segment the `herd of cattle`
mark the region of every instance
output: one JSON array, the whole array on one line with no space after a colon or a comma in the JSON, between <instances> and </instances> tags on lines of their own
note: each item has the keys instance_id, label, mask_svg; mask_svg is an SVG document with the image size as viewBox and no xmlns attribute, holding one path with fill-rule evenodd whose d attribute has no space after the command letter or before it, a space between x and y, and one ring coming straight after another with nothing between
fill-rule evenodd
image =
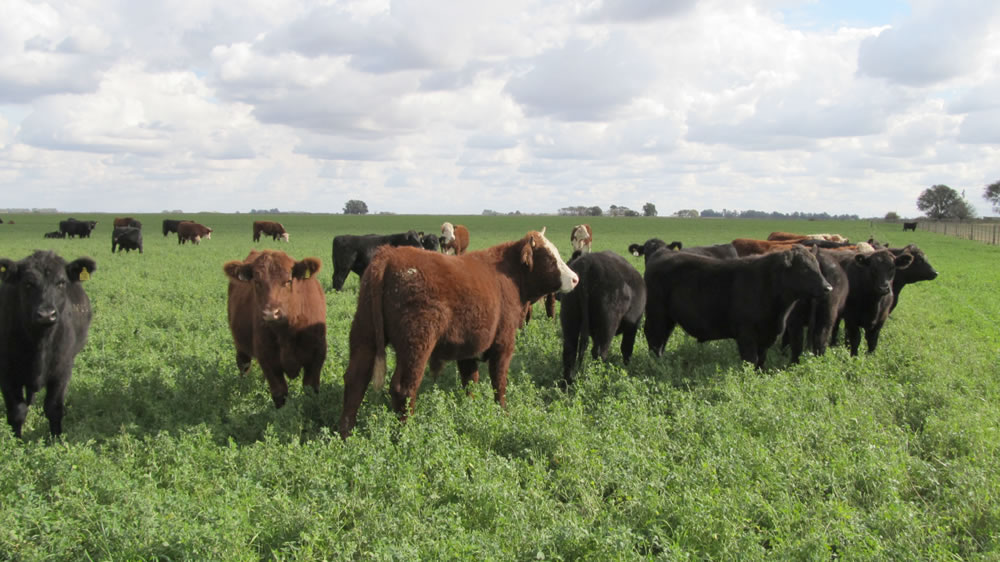
<instances>
[{"instance_id":1,"label":"herd of cattle","mask_svg":"<svg viewBox=\"0 0 1000 562\"><path fill-rule=\"evenodd\" d=\"M613 338L620 333L623 363L629 364L640 323L650 351L660 357L677 324L699 342L734 338L741 358L763 369L768 349L781 338L796 363L805 347L819 356L834 342L842 319L851 356L858 353L863 329L869 353L875 351L882 328L906 284L933 279L938 275L919 247L885 248L874 240L853 244L837 234L805 235L775 232L765 240L737 239L725 244L691 247L655 238L628 246L629 254L645 258L645 274L614 251L592 252L593 234L589 224L571 229L572 258L566 263L543 230L529 232L522 238L470 253L468 228L444 222L439 236L412 231L389 235L337 235L333 240L333 289L339 291L352 270L362 278L349 337L349 363L344 376L344 403L338 431L346 438L355 426L357 413L370 382L381 389L386 377L386 345L394 348L397 362L389 387L391 406L404 418L413 411L424 372L438 373L446 361L455 360L463 385L479 380L479 363L487 361L495 400L504 406L507 376L518 330L528 321L532 304L541 299L562 300L560 315L563 343L562 366L566 385L573 383L590 341L592 358L606 360ZM18 437L34 394L46 388L44 410L53 436L61 434L64 398L75 356L85 343L92 315L89 300L81 285L97 268L92 258L81 258L68 263L51 251L38 251L19 262L0 258L0 378L9 423ZM248 372L254 358L260 365L276 408L286 403L289 379L304 371L302 383L318 392L321 370L326 357L326 301L319 281L320 259L310 257L297 261L282 251L253 250L244 260L223 264L228 280L228 317L240 373ZM116 220L111 249L142 249L141 223L128 217ZM211 229L191 221L164 220L163 235L176 231L179 243L210 238ZM277 222L255 221L252 236L288 241L289 233ZM59 224L62 235L89 237L97 223L70 219Z\"/></svg>"}]
</instances>

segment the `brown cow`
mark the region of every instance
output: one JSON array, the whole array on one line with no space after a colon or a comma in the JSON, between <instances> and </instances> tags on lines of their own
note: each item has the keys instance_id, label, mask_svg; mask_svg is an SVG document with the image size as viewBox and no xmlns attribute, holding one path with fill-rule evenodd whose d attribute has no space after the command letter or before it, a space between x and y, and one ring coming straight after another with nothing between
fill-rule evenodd
<instances>
[{"instance_id":1,"label":"brown cow","mask_svg":"<svg viewBox=\"0 0 1000 562\"><path fill-rule=\"evenodd\" d=\"M289 242L289 234L280 223L272 221L253 221L253 241L258 243L261 237L261 233L272 236L273 240L277 241L279 238L285 242Z\"/></svg>"},{"instance_id":2,"label":"brown cow","mask_svg":"<svg viewBox=\"0 0 1000 562\"><path fill-rule=\"evenodd\" d=\"M456 359L463 385L479 380L478 361L488 361L495 400L504 408L508 369L525 305L547 293L571 290L579 281L578 276L563 262L555 245L545 238L543 231L529 232L524 238L455 257L428 252L419 248L386 246L380 249L363 275L349 340L350 358L344 377L344 406L339 425L341 436L346 438L355 426L358 409L373 376L376 389L384 384L386 369L386 345L392 345L396 354L396 365L390 385L391 405L404 418L415 409L416 395L428 361L432 372L439 371L444 361Z\"/></svg>"},{"instance_id":3,"label":"brown cow","mask_svg":"<svg viewBox=\"0 0 1000 562\"><path fill-rule=\"evenodd\" d=\"M441 252L448 254L461 255L465 253L469 243L469 233L467 228L462 225L453 225L449 222L444 222L441 228L442 235L440 239Z\"/></svg>"},{"instance_id":4,"label":"brown cow","mask_svg":"<svg viewBox=\"0 0 1000 562\"><path fill-rule=\"evenodd\" d=\"M211 239L212 229L198 223L190 221L185 221L177 224L178 243L182 244L189 240L194 244L199 244L201 239Z\"/></svg>"},{"instance_id":5,"label":"brown cow","mask_svg":"<svg viewBox=\"0 0 1000 562\"><path fill-rule=\"evenodd\" d=\"M128 227L141 228L141 222L131 217L121 217L113 219L113 227Z\"/></svg>"},{"instance_id":6,"label":"brown cow","mask_svg":"<svg viewBox=\"0 0 1000 562\"><path fill-rule=\"evenodd\" d=\"M751 239L740 238L732 240L732 245L736 250L738 257L743 257L768 253L775 251L779 251L786 250L794 246L798 245L798 241L767 241Z\"/></svg>"},{"instance_id":7,"label":"brown cow","mask_svg":"<svg viewBox=\"0 0 1000 562\"><path fill-rule=\"evenodd\" d=\"M571 243L574 251L578 251L582 254L590 253L592 250L592 242L593 238L592 234L592 230L589 224L581 224L575 226L571 232Z\"/></svg>"},{"instance_id":8,"label":"brown cow","mask_svg":"<svg viewBox=\"0 0 1000 562\"><path fill-rule=\"evenodd\" d=\"M769 241L799 241L807 238L807 235L778 231L776 231L769 234L766 240Z\"/></svg>"},{"instance_id":9,"label":"brown cow","mask_svg":"<svg viewBox=\"0 0 1000 562\"><path fill-rule=\"evenodd\" d=\"M252 358L256 358L267 381L276 408L284 406L288 392L285 376L292 380L304 369L303 384L318 392L321 369L326 356L326 304L323 290L315 275L321 267L320 259L309 257L297 262L284 252L273 250L252 250L244 261L230 261L222 267L230 279L228 290L228 319L236 349L236 363L241 374L246 374L250 369Z\"/></svg>"}]
</instances>

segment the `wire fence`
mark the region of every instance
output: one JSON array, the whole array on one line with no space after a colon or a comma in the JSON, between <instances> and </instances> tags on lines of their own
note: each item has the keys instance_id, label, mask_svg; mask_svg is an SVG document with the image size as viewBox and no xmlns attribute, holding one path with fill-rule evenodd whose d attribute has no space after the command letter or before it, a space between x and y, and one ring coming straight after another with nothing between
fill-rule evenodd
<instances>
[{"instance_id":1,"label":"wire fence","mask_svg":"<svg viewBox=\"0 0 1000 562\"><path fill-rule=\"evenodd\" d=\"M977 241L993 245L1000 245L1000 223L951 222L933 221L918 221L917 228L930 232L958 237L965 239Z\"/></svg>"}]
</instances>

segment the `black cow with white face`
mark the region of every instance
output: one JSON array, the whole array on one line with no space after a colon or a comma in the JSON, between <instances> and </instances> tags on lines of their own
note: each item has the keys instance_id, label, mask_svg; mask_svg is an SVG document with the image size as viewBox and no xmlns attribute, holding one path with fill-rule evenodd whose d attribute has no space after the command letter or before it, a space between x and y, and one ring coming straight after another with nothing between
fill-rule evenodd
<instances>
[{"instance_id":1,"label":"black cow with white face","mask_svg":"<svg viewBox=\"0 0 1000 562\"><path fill-rule=\"evenodd\" d=\"M365 235L339 235L333 238L332 256L334 267L332 279L333 290L340 291L352 270L360 277L368 267L378 248L384 245L397 246L410 246L419 248L423 247L421 239L416 231L412 230L405 233L382 235L371 234Z\"/></svg>"},{"instance_id":2,"label":"black cow with white face","mask_svg":"<svg viewBox=\"0 0 1000 562\"><path fill-rule=\"evenodd\" d=\"M143 244L141 228L127 226L125 227L115 227L112 234L112 253L116 252L116 246L119 253L123 249L127 252L133 250L138 250L140 254L143 253Z\"/></svg>"},{"instance_id":3,"label":"black cow with white face","mask_svg":"<svg viewBox=\"0 0 1000 562\"><path fill-rule=\"evenodd\" d=\"M593 339L592 358L606 360L612 340L617 334L622 334L621 351L624 364L629 363L639 325L646 303L646 287L641 274L627 261L616 253L609 251L581 254L579 249L567 264L579 277L579 283L575 289L561 297L560 319L563 335L563 370L566 383L572 383L588 346L588 338Z\"/></svg>"},{"instance_id":4,"label":"black cow with white face","mask_svg":"<svg viewBox=\"0 0 1000 562\"><path fill-rule=\"evenodd\" d=\"M61 435L65 396L70 379L75 357L86 342L92 313L89 299L81 284L97 268L93 259L83 257L68 263L51 251L38 251L19 262L0 257L0 384L6 407L7 419L15 434L20 438L28 407L37 391L45 389L44 409L52 436Z\"/></svg>"}]
</instances>

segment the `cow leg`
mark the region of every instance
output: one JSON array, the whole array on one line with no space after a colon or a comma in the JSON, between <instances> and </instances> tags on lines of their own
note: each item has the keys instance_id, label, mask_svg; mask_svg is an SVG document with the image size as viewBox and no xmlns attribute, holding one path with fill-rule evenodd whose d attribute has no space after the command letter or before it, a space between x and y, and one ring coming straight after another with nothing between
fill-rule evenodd
<instances>
[{"instance_id":1,"label":"cow leg","mask_svg":"<svg viewBox=\"0 0 1000 562\"><path fill-rule=\"evenodd\" d=\"M848 344L850 348L850 355L855 357L858 353L861 338L860 327L857 323L845 320L845 331Z\"/></svg>"},{"instance_id":2,"label":"cow leg","mask_svg":"<svg viewBox=\"0 0 1000 562\"><path fill-rule=\"evenodd\" d=\"M502 408L506 408L506 400L507 374L513 351L512 349L496 351L490 358L489 363L491 381L494 391L494 398L499 403Z\"/></svg>"},{"instance_id":3,"label":"cow leg","mask_svg":"<svg viewBox=\"0 0 1000 562\"><path fill-rule=\"evenodd\" d=\"M606 362L610 347L618 327L613 325L605 319L594 318L592 314L591 321L600 320L591 326L593 341L592 357L595 359L599 358Z\"/></svg>"},{"instance_id":4,"label":"cow leg","mask_svg":"<svg viewBox=\"0 0 1000 562\"><path fill-rule=\"evenodd\" d=\"M373 374L374 354L374 349L368 345L359 345L351 349L349 364L344 376L344 400L342 414L339 421L339 430L341 437L345 439L350 435L351 431L356 424L357 413Z\"/></svg>"},{"instance_id":5,"label":"cow leg","mask_svg":"<svg viewBox=\"0 0 1000 562\"><path fill-rule=\"evenodd\" d=\"M638 329L638 322L634 323L628 323L623 326L621 347L620 345L624 365L628 365L633 352L634 346Z\"/></svg>"},{"instance_id":6,"label":"cow leg","mask_svg":"<svg viewBox=\"0 0 1000 562\"><path fill-rule=\"evenodd\" d=\"M555 313L556 293L550 293L545 296L545 307L548 318L555 318Z\"/></svg>"},{"instance_id":7,"label":"cow leg","mask_svg":"<svg viewBox=\"0 0 1000 562\"><path fill-rule=\"evenodd\" d=\"M22 438L22 428L26 418L28 409L28 405L24 398L23 389L19 386L5 384L2 388L7 415L7 420L17 438Z\"/></svg>"},{"instance_id":8,"label":"cow leg","mask_svg":"<svg viewBox=\"0 0 1000 562\"><path fill-rule=\"evenodd\" d=\"M741 359L754 365L757 367L760 361L758 354L758 346L756 342L753 338L744 336L737 339L738 348Z\"/></svg>"},{"instance_id":9,"label":"cow leg","mask_svg":"<svg viewBox=\"0 0 1000 562\"><path fill-rule=\"evenodd\" d=\"M433 347L427 346L426 350L418 347L409 350L405 354L397 350L397 363L389 387L391 407L400 414L401 420L405 420L407 416L415 411L417 392L420 386L425 368L429 360Z\"/></svg>"},{"instance_id":10,"label":"cow leg","mask_svg":"<svg viewBox=\"0 0 1000 562\"><path fill-rule=\"evenodd\" d=\"M236 362L239 372L241 376L246 375L249 371L251 367L252 361L252 357L244 352L237 350L236 355Z\"/></svg>"},{"instance_id":11,"label":"cow leg","mask_svg":"<svg viewBox=\"0 0 1000 562\"><path fill-rule=\"evenodd\" d=\"M656 357L662 356L666 344L669 339L676 324L672 319L662 317L658 311L648 315L644 326L644 334L646 338L649 349Z\"/></svg>"},{"instance_id":12,"label":"cow leg","mask_svg":"<svg viewBox=\"0 0 1000 562\"><path fill-rule=\"evenodd\" d=\"M57 437L62 434L62 421L65 411L64 404L66 391L70 377L70 369L66 369L65 372L55 374L52 381L47 385L44 406L44 411L49 423L50 432L52 436Z\"/></svg>"},{"instance_id":13,"label":"cow leg","mask_svg":"<svg viewBox=\"0 0 1000 562\"><path fill-rule=\"evenodd\" d=\"M571 384L575 381L576 369L582 364L582 357L577 357L577 349L579 341L579 335L580 327L578 322L564 322L563 327L563 352L562 356L564 380L566 384ZM567 314L567 309L563 309L563 314Z\"/></svg>"},{"instance_id":14,"label":"cow leg","mask_svg":"<svg viewBox=\"0 0 1000 562\"><path fill-rule=\"evenodd\" d=\"M530 321L532 316L533 302L528 302L525 307L522 325L527 325Z\"/></svg>"},{"instance_id":15,"label":"cow leg","mask_svg":"<svg viewBox=\"0 0 1000 562\"><path fill-rule=\"evenodd\" d=\"M279 358L262 357L258 357L258 362L266 380L274 403L276 408L280 408L285 404L288 393L288 387Z\"/></svg>"},{"instance_id":16,"label":"cow leg","mask_svg":"<svg viewBox=\"0 0 1000 562\"><path fill-rule=\"evenodd\" d=\"M882 325L875 325L865 330L865 336L867 344L867 349L868 353L874 353L877 347L880 333Z\"/></svg>"},{"instance_id":17,"label":"cow leg","mask_svg":"<svg viewBox=\"0 0 1000 562\"><path fill-rule=\"evenodd\" d=\"M457 362L463 388L465 388L469 396L473 396L469 387L469 383L479 383L478 359L465 359L457 361Z\"/></svg>"}]
</instances>

